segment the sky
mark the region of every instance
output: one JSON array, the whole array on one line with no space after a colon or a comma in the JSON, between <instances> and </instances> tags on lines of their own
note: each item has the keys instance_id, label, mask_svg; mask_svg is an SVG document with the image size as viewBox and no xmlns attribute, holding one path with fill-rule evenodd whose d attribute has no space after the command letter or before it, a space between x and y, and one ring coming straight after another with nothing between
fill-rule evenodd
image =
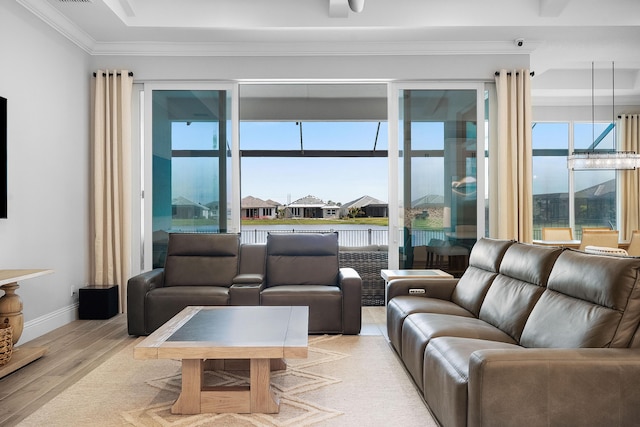
<instances>
[{"instance_id":1,"label":"sky","mask_svg":"<svg viewBox=\"0 0 640 427\"><path fill-rule=\"evenodd\" d=\"M265 200L270 199L284 204L309 195L343 204L366 195L388 202L388 167L386 158L314 158L274 157L266 158L244 157L241 163L241 177L242 197L251 196ZM372 150L375 143L376 149L387 150L387 124L382 122L379 133L377 122L333 123L302 122L304 150L323 149L328 150L355 149ZM263 149L300 150L300 126L293 122L253 122L240 124L241 150ZM197 183L213 182L213 163L209 160L199 158L200 162L184 159L174 171L174 194L180 194L193 201L206 204L214 197L212 184L207 190ZM214 126L210 123L194 123L188 126L184 123L173 123L173 149L217 149L217 137ZM376 144L376 132L379 138Z\"/></svg>"},{"instance_id":2,"label":"sky","mask_svg":"<svg viewBox=\"0 0 640 427\"><path fill-rule=\"evenodd\" d=\"M388 198L388 170L386 158L305 158L285 157L257 158L243 157L241 167L242 197L249 195L265 200L270 199L285 204L309 195L317 197L326 202L330 200L344 204L365 195L387 202ZM379 133L377 122L302 122L302 148L309 150L373 150L374 144L378 150L387 150L387 128L386 123L381 124ZM240 149L245 150L260 149L301 150L300 125L293 122L242 122L240 128ZM376 143L376 132L379 138Z\"/></svg>"},{"instance_id":3,"label":"sky","mask_svg":"<svg viewBox=\"0 0 640 427\"><path fill-rule=\"evenodd\" d=\"M344 204L366 195L388 203L388 166L386 158L350 158L242 157L241 162L241 197L251 196L286 204L309 195L328 201ZM304 149L340 150L344 149L361 150L388 149L387 124L382 122L378 131L378 122L302 122L302 145ZM203 158L195 159L174 159L173 193L202 204L218 199L215 175L216 167L215 160ZM301 150L300 125L295 122L242 122L240 129L240 150L272 149L283 150ZM533 166L533 194L568 192L568 174L565 157L536 157ZM174 122L172 139L173 149L217 149L218 144L216 124L209 122L194 122L189 125L183 122ZM436 158L415 159L412 200L426 195L443 195L444 189L442 161ZM538 123L533 129L533 149L567 148L569 135L567 123ZM412 136L412 148L417 149L443 149L444 137L442 123L417 124ZM614 178L615 171L590 171L575 173L575 187L578 191ZM577 148L588 148L594 132L597 137L607 125L597 125L593 130L590 122L575 125L574 134ZM613 135L608 135L599 147L612 147Z\"/></svg>"}]
</instances>

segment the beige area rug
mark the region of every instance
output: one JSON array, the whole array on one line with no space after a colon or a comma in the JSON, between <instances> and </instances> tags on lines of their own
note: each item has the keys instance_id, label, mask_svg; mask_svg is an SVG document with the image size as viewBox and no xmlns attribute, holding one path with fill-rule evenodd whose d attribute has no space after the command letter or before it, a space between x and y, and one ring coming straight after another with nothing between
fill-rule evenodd
<instances>
[{"instance_id":1,"label":"beige area rug","mask_svg":"<svg viewBox=\"0 0 640 427\"><path fill-rule=\"evenodd\" d=\"M386 339L381 336L311 336L309 342L308 359L288 360L287 370L272 373L272 385L281 403L279 414L225 414L171 415L170 408L180 391L180 362L171 360L133 360L133 344L120 352L24 420L19 426L181 426L296 426L437 426ZM247 372L240 371L206 372L205 381L212 385L234 385L247 383Z\"/></svg>"}]
</instances>

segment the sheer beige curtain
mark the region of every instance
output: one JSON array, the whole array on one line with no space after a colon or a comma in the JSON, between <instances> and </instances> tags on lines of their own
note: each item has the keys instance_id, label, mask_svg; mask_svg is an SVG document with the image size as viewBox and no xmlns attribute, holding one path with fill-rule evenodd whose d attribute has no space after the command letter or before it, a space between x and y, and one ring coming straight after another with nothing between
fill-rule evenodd
<instances>
[{"instance_id":1,"label":"sheer beige curtain","mask_svg":"<svg viewBox=\"0 0 640 427\"><path fill-rule=\"evenodd\" d=\"M133 79L127 70L97 70L92 81L92 124L92 211L91 228L93 241L91 269L92 279L95 285L118 284L120 293L120 311L123 312L126 306L126 286L130 271L131 212L131 103Z\"/></svg>"},{"instance_id":2,"label":"sheer beige curtain","mask_svg":"<svg viewBox=\"0 0 640 427\"><path fill-rule=\"evenodd\" d=\"M640 172L637 169L633 170L621 170L621 183L622 205L620 222L621 240L630 240L633 230L640 229L640 201L639 197L640 185ZM619 118L617 124L618 128L619 146L622 151L633 151L640 154L640 114L634 114L632 115L624 115Z\"/></svg>"},{"instance_id":3,"label":"sheer beige curtain","mask_svg":"<svg viewBox=\"0 0 640 427\"><path fill-rule=\"evenodd\" d=\"M495 238L512 239L524 242L531 242L533 237L532 202L532 153L531 130L531 78L529 70L501 70L496 74L497 110L497 138L490 139L489 148L489 185L490 195L489 226L490 236Z\"/></svg>"}]
</instances>

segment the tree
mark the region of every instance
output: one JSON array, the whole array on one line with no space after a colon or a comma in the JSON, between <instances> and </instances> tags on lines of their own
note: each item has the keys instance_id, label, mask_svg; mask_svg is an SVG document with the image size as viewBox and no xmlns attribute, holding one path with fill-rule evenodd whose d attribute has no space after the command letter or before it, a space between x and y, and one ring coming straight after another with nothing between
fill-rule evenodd
<instances>
[{"instance_id":1,"label":"tree","mask_svg":"<svg viewBox=\"0 0 640 427\"><path fill-rule=\"evenodd\" d=\"M348 216L351 218L355 218L361 214L362 213L362 209L359 207L351 207L349 208L348 209Z\"/></svg>"}]
</instances>

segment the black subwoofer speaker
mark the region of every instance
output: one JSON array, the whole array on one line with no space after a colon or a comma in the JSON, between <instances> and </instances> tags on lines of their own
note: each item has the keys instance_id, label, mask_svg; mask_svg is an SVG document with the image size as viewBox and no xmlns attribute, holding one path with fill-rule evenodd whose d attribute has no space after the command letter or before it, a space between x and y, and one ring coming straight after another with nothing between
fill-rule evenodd
<instances>
[{"instance_id":1,"label":"black subwoofer speaker","mask_svg":"<svg viewBox=\"0 0 640 427\"><path fill-rule=\"evenodd\" d=\"M79 319L107 319L115 316L118 312L118 285L110 285L98 286L96 285L83 287L79 289Z\"/></svg>"}]
</instances>

